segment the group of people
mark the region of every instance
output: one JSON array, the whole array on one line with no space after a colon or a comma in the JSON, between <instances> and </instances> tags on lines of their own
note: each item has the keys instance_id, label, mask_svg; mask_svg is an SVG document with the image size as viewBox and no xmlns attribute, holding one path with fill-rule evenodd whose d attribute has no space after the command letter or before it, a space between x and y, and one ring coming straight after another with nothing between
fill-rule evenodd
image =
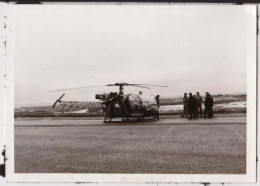
<instances>
[{"instance_id":1,"label":"group of people","mask_svg":"<svg viewBox=\"0 0 260 186\"><path fill-rule=\"evenodd\" d=\"M199 116L202 117L207 118L205 117L212 118L213 116L213 106L214 104L212 96L207 92L206 91L204 105L205 105L204 114L203 116L202 106L203 100L198 91L196 94L197 95L193 95L190 92L188 97L186 92L185 94L184 92L183 103L184 108L182 116L180 117L186 117L190 119L195 119L199 117Z\"/></svg>"}]
</instances>

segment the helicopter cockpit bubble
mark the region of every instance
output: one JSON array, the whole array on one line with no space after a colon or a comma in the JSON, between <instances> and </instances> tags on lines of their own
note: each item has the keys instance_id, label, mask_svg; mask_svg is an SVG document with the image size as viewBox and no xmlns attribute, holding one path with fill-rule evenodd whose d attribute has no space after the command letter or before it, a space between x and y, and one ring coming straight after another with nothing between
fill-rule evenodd
<instances>
[{"instance_id":1,"label":"helicopter cockpit bubble","mask_svg":"<svg viewBox=\"0 0 260 186\"><path fill-rule=\"evenodd\" d=\"M141 98L137 95L132 95L134 94L130 95L129 94L128 100L129 98L129 103L132 110L140 110L142 106L142 102Z\"/></svg>"}]
</instances>

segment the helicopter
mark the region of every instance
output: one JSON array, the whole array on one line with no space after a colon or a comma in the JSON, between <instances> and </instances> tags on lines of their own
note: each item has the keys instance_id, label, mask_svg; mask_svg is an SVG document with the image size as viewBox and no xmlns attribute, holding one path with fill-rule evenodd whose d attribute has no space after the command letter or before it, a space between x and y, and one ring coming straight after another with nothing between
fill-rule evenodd
<instances>
[{"instance_id":1,"label":"helicopter","mask_svg":"<svg viewBox=\"0 0 260 186\"><path fill-rule=\"evenodd\" d=\"M52 92L63 91L75 89L90 88L94 87L113 86L118 86L119 90L118 92L115 92L96 94L95 97L100 102L104 116L104 122L111 122L113 118L120 118L124 121L129 121L130 118L135 118L139 121L144 120L145 117L153 117L153 119L159 119L159 95L155 96L153 95L147 96L143 96L141 91L137 94L124 94L124 86L130 86L137 87L147 89L152 89L149 87L169 87L167 86L156 85L146 84L140 84L119 83L109 84L101 86L93 86L73 88L50 91ZM64 94L58 98L53 105L53 109L58 102L62 107L62 113L65 106L74 107L79 107L80 104L85 104L82 102L64 101L60 100L66 95Z\"/></svg>"}]
</instances>

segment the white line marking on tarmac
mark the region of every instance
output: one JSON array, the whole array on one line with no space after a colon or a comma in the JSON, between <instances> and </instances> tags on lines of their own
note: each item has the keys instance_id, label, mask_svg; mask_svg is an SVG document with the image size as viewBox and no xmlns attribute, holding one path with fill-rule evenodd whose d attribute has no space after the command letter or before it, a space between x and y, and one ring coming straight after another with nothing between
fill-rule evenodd
<instances>
[{"instance_id":1,"label":"white line marking on tarmac","mask_svg":"<svg viewBox=\"0 0 260 186\"><path fill-rule=\"evenodd\" d=\"M87 170L89 169L84 167L70 166L62 165L58 165L55 167L62 168L71 168L78 169Z\"/></svg>"},{"instance_id":2,"label":"white line marking on tarmac","mask_svg":"<svg viewBox=\"0 0 260 186\"><path fill-rule=\"evenodd\" d=\"M173 126L169 127L171 128L160 138L164 139L171 130L172 130Z\"/></svg>"},{"instance_id":3,"label":"white line marking on tarmac","mask_svg":"<svg viewBox=\"0 0 260 186\"><path fill-rule=\"evenodd\" d=\"M45 158L45 160L48 159L52 159L56 158L57 159L63 157L67 157L69 155L67 154L62 154L60 155L52 155L48 157Z\"/></svg>"},{"instance_id":4,"label":"white line marking on tarmac","mask_svg":"<svg viewBox=\"0 0 260 186\"><path fill-rule=\"evenodd\" d=\"M15 153L17 155L19 155L29 153L34 151L36 150L28 150L24 151Z\"/></svg>"},{"instance_id":5,"label":"white line marking on tarmac","mask_svg":"<svg viewBox=\"0 0 260 186\"><path fill-rule=\"evenodd\" d=\"M227 126L229 129L233 131L236 135L240 137L240 139L245 140L245 138L235 130L229 126Z\"/></svg>"},{"instance_id":6,"label":"white line marking on tarmac","mask_svg":"<svg viewBox=\"0 0 260 186\"><path fill-rule=\"evenodd\" d=\"M114 130L99 136L99 137L103 137L115 132L119 131L121 129L116 129L118 130Z\"/></svg>"}]
</instances>

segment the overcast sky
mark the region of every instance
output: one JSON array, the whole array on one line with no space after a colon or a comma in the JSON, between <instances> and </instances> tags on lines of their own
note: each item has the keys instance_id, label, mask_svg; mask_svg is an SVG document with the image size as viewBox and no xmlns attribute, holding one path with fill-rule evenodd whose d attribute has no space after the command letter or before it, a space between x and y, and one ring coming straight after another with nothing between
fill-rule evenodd
<instances>
[{"instance_id":1,"label":"overcast sky","mask_svg":"<svg viewBox=\"0 0 260 186\"><path fill-rule=\"evenodd\" d=\"M179 96L186 92L193 92L200 91L202 95L206 90L213 94L224 93L246 92L246 67L247 21L249 13L243 6L188 6L162 5L158 6L110 5L62 6L46 6L9 7L8 27L12 30L11 36L15 38L14 52L15 58L15 105L21 105L53 103L63 92L49 93L52 90L120 82L156 84L170 86L166 88L154 88L150 90L142 89L145 94L159 94L163 96ZM79 90L67 91L64 100L93 101L96 93L113 91L117 91L117 87L111 88L105 87ZM138 93L140 88L126 87L126 93Z\"/></svg>"}]
</instances>

